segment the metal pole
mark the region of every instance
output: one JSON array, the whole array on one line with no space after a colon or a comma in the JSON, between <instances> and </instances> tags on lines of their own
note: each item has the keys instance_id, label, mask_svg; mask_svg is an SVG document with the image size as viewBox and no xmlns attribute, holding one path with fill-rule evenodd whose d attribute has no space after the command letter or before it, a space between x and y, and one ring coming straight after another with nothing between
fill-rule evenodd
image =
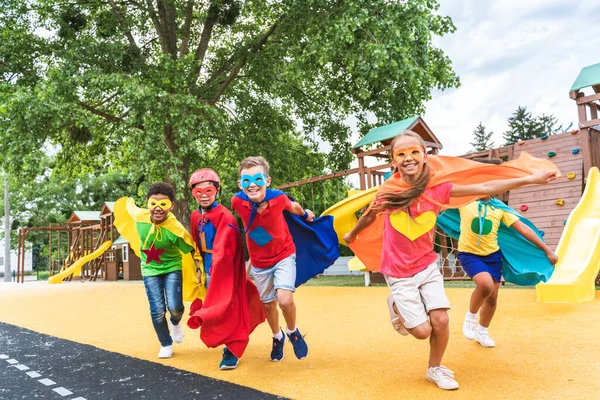
<instances>
[{"instance_id":1,"label":"metal pole","mask_svg":"<svg viewBox=\"0 0 600 400\"><path fill-rule=\"evenodd\" d=\"M5 236L5 252L4 259L5 267L4 278L5 282L11 282L11 265L10 242L10 215L9 198L8 191L9 189L8 176L9 175L5 174L4 207Z\"/></svg>"}]
</instances>

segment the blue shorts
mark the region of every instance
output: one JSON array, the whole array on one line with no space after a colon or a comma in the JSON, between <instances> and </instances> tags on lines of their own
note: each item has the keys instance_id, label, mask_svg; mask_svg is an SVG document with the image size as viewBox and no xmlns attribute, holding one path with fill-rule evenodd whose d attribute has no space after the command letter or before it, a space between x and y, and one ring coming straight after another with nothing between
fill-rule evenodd
<instances>
[{"instance_id":1,"label":"blue shorts","mask_svg":"<svg viewBox=\"0 0 600 400\"><path fill-rule=\"evenodd\" d=\"M477 273L485 272L489 273L495 282L501 282L502 272L502 254L500 250L486 256L482 256L466 252L458 252L458 258L463 268L472 279Z\"/></svg>"},{"instance_id":2,"label":"blue shorts","mask_svg":"<svg viewBox=\"0 0 600 400\"><path fill-rule=\"evenodd\" d=\"M295 292L296 266L296 255L295 253L280 261L270 268L257 268L252 265L251 272L256 286L260 295L260 298L263 303L269 303L277 298L276 291L279 289L287 290Z\"/></svg>"}]
</instances>

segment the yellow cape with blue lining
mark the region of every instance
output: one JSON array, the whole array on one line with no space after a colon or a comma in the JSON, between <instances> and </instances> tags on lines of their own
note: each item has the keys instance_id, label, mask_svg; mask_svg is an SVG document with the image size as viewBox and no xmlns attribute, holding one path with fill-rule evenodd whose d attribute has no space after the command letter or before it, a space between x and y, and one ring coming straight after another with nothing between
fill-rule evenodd
<instances>
[{"instance_id":1,"label":"yellow cape with blue lining","mask_svg":"<svg viewBox=\"0 0 600 400\"><path fill-rule=\"evenodd\" d=\"M194 248L194 256L190 253L182 253L182 272L183 300L191 302L198 298L203 300L206 295L205 275L201 256L191 235L175 217L171 212L168 217L164 222L160 224L161 228L166 229L176 236L183 239L187 244ZM141 243L141 239L138 233L136 223L141 222L152 224L150 217L150 210L136 207L134 199L127 197L123 197L115 202L114 209L114 225L122 236L129 242L131 247L137 256L140 257ZM194 257L199 261L199 265L202 271L202 282L198 284Z\"/></svg>"}]
</instances>

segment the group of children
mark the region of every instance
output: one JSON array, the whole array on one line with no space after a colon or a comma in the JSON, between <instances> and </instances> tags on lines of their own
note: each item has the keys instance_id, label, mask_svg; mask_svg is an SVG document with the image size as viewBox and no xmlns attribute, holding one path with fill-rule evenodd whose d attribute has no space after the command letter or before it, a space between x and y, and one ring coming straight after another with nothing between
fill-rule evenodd
<instances>
[{"instance_id":1,"label":"group of children","mask_svg":"<svg viewBox=\"0 0 600 400\"><path fill-rule=\"evenodd\" d=\"M545 184L557 178L556 170L542 169L524 172L520 176L489 180L489 171L477 182L460 183L460 179L444 178L437 167L431 167L423 138L414 133L404 132L396 137L391 144L392 164L397 172L382 185L370 207L344 239L369 269L381 271L391 292L387 302L393 326L400 333L424 340L429 338L430 350L426 379L447 390L459 388L454 372L441 364L449 339L448 301L433 245L436 219L442 209L461 200L461 236L459 242L459 260L476 285L463 326L464 335L488 348L495 345L487 330L495 311L502 270L501 254L496 235L500 221L512 227L545 252L550 262L555 264L558 258L531 230L507 212L486 206L487 196L531 184ZM263 157L250 157L240 162L238 186L242 190L233 197L230 205L242 219L255 287L247 281L243 314L236 324L245 324L246 341L233 352L233 343L224 349L221 369L235 368L247 342L247 335L266 317L273 334L271 361L282 361L286 337L292 342L296 358L307 357L308 348L296 324L296 307L293 296L296 271L296 250L283 216L285 210L311 221L315 215L286 196L279 196L270 189L269 165ZM239 231L231 212L216 202L222 183L214 170L202 169L192 175L189 185L199 208L191 215L191 235L202 258L208 289L205 304L192 305L191 326L209 330L209 316L203 310L213 303L212 296L231 303L231 296L220 294L224 285L216 280L228 268L237 268L242 280L246 279ZM172 341L179 342L183 339L180 323L183 312L181 297L181 275L171 257L171 253L194 251L186 242L178 241L156 229L138 229L143 246L142 269L154 326L161 345L159 357L171 357ZM148 203L152 224L158 226L173 214L174 191L163 182L149 186ZM229 243L214 241L224 229L229 233ZM215 223L211 215L216 209L228 223ZM282 310L286 326L285 332L280 328L277 306ZM265 311L252 306L258 294ZM171 336L165 316L165 306L170 311ZM234 254L222 254L231 245L235 247Z\"/></svg>"},{"instance_id":2,"label":"group of children","mask_svg":"<svg viewBox=\"0 0 600 400\"><path fill-rule=\"evenodd\" d=\"M248 342L248 336L256 326L266 319L273 333L273 340L270 357L272 361L281 361L284 357L284 345L287 337L292 344L296 357L303 360L308 354L308 347L296 323L296 307L294 300L296 273L296 249L284 217L284 211L300 216L307 222L314 220L314 214L278 191L268 190L271 180L268 162L262 157L249 157L240 162L238 186L242 190L232 198L231 205L243 221L254 284L247 278L240 230L231 212L217 201L221 188L221 180L214 170L206 168L195 171L189 181L189 188L199 207L190 216L190 234L175 235L169 230L161 228L166 221L179 226L179 230L185 230L170 212L174 209L175 191L170 184L162 182L151 184L147 193L149 224L136 223L141 245L142 276L150 307L152 321L161 346L158 354L158 358L170 358L173 353L172 342L180 343L183 339L183 330L180 323L184 312L182 296L182 254L193 252L197 268L197 281L205 283L207 290L205 300L197 299L192 303L188 325L193 328L201 328L201 338L210 348L225 344L220 369L236 369ZM278 305L285 319L285 332L280 328ZM191 234L195 246L191 246L184 238ZM166 309L171 315L166 319Z\"/></svg>"}]
</instances>

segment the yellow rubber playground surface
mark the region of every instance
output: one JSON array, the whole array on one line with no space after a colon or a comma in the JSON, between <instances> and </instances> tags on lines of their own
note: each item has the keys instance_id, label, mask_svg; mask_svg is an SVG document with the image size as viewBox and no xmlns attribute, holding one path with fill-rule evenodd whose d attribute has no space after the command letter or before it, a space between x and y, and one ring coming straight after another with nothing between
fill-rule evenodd
<instances>
[{"instance_id":1,"label":"yellow rubber playground surface","mask_svg":"<svg viewBox=\"0 0 600 400\"><path fill-rule=\"evenodd\" d=\"M285 360L277 364L269 360L271 341L267 324L261 324L253 334L247 350L237 370L223 371L218 370L222 349L208 349L200 341L196 332L186 328L184 343L175 346L174 358L166 360L157 360L158 343L150 321L147 302L142 283L91 283L73 282L56 285L33 283L0 285L0 321L66 339L185 370L293 399L422 399L444 398L463 399L600 399L600 296L592 303L576 305L541 304L535 302L535 291L531 289L501 289L498 310L490 331L498 346L489 350L463 338L461 328L471 289L448 288L447 292L453 308L450 312L451 336L444 364L455 371L461 389L453 392L444 392L425 379L428 342L398 335L389 324L385 300L388 290L384 287L302 287L297 291L298 322L310 348L309 356L301 362L295 358L290 344L286 344Z\"/></svg>"}]
</instances>

